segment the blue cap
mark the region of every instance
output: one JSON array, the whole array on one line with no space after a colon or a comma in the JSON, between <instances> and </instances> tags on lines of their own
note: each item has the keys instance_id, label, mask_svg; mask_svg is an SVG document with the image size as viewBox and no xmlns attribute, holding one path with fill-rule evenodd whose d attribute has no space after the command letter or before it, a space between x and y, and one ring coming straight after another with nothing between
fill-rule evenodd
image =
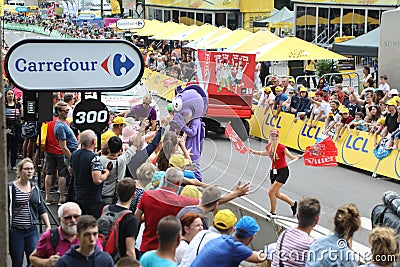
<instances>
[{"instance_id":1,"label":"blue cap","mask_svg":"<svg viewBox=\"0 0 400 267\"><path fill-rule=\"evenodd\" d=\"M153 176L151 181L146 187L146 189L156 189L163 186L164 180L165 171L156 171Z\"/></svg>"},{"instance_id":2,"label":"blue cap","mask_svg":"<svg viewBox=\"0 0 400 267\"><path fill-rule=\"evenodd\" d=\"M325 85L322 89L323 91L328 92L330 91L330 89L329 85Z\"/></svg>"},{"instance_id":3,"label":"blue cap","mask_svg":"<svg viewBox=\"0 0 400 267\"><path fill-rule=\"evenodd\" d=\"M260 229L260 228L256 221L253 217L248 216L244 216L237 222L236 227L236 235L242 237L249 237L255 235Z\"/></svg>"}]
</instances>

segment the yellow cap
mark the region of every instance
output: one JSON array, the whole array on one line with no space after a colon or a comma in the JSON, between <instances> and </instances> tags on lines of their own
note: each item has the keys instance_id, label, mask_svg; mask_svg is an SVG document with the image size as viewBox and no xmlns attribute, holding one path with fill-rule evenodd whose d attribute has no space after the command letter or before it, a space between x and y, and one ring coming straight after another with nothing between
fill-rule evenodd
<instances>
[{"instance_id":1,"label":"yellow cap","mask_svg":"<svg viewBox=\"0 0 400 267\"><path fill-rule=\"evenodd\" d=\"M391 98L397 102L400 102L400 97L399 96L395 96Z\"/></svg>"},{"instance_id":2,"label":"yellow cap","mask_svg":"<svg viewBox=\"0 0 400 267\"><path fill-rule=\"evenodd\" d=\"M179 154L174 154L173 156L172 154L169 160L169 164L175 167L182 168L186 165L190 164L190 160L186 159L183 155Z\"/></svg>"},{"instance_id":3,"label":"yellow cap","mask_svg":"<svg viewBox=\"0 0 400 267\"><path fill-rule=\"evenodd\" d=\"M342 108L341 111L342 114L348 113L347 114L349 113L349 109L347 108Z\"/></svg>"},{"instance_id":4,"label":"yellow cap","mask_svg":"<svg viewBox=\"0 0 400 267\"><path fill-rule=\"evenodd\" d=\"M309 92L308 95L309 98L311 98L315 96L316 95L315 92Z\"/></svg>"},{"instance_id":5,"label":"yellow cap","mask_svg":"<svg viewBox=\"0 0 400 267\"><path fill-rule=\"evenodd\" d=\"M397 104L396 100L392 99L390 99L385 103L389 106L397 106Z\"/></svg>"},{"instance_id":6,"label":"yellow cap","mask_svg":"<svg viewBox=\"0 0 400 267\"><path fill-rule=\"evenodd\" d=\"M295 80L292 76L291 79L290 77L288 81L291 82L295 82Z\"/></svg>"},{"instance_id":7,"label":"yellow cap","mask_svg":"<svg viewBox=\"0 0 400 267\"><path fill-rule=\"evenodd\" d=\"M269 86L265 86L267 87L264 87L263 91L264 89L264 92L270 93L272 91L270 87Z\"/></svg>"},{"instance_id":8,"label":"yellow cap","mask_svg":"<svg viewBox=\"0 0 400 267\"><path fill-rule=\"evenodd\" d=\"M114 117L113 124L120 125L118 124L123 124L127 125L127 123L124 117L116 117L115 119Z\"/></svg>"},{"instance_id":9,"label":"yellow cap","mask_svg":"<svg viewBox=\"0 0 400 267\"><path fill-rule=\"evenodd\" d=\"M202 195L202 194L198 189L196 186L192 185L186 185L182 190L180 195L189 197L197 199L201 199Z\"/></svg>"},{"instance_id":10,"label":"yellow cap","mask_svg":"<svg viewBox=\"0 0 400 267\"><path fill-rule=\"evenodd\" d=\"M300 89L300 92L307 92L307 88L303 87Z\"/></svg>"},{"instance_id":11,"label":"yellow cap","mask_svg":"<svg viewBox=\"0 0 400 267\"><path fill-rule=\"evenodd\" d=\"M282 87L278 86L275 88L275 91L283 91Z\"/></svg>"},{"instance_id":12,"label":"yellow cap","mask_svg":"<svg viewBox=\"0 0 400 267\"><path fill-rule=\"evenodd\" d=\"M237 221L237 217L235 215L231 210L227 209L222 209L224 210L219 210L215 216L213 221L214 225L216 228L225 230L230 228L234 226L235 225Z\"/></svg>"}]
</instances>

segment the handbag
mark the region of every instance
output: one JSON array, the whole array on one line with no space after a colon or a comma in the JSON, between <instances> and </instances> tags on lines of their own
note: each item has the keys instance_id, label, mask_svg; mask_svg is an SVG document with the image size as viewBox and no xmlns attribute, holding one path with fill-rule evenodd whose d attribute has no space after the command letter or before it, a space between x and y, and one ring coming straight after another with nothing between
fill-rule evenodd
<instances>
[{"instance_id":1,"label":"handbag","mask_svg":"<svg viewBox=\"0 0 400 267\"><path fill-rule=\"evenodd\" d=\"M36 136L37 134L37 126L36 122L29 121L25 121L22 125L21 132L22 137L25 138L31 138Z\"/></svg>"}]
</instances>

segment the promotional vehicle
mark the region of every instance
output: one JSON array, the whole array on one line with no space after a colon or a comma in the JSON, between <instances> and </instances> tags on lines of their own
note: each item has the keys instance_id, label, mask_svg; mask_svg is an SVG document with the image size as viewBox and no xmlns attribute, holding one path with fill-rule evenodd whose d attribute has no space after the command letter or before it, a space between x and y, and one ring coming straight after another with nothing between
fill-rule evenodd
<instances>
[{"instance_id":1,"label":"promotional vehicle","mask_svg":"<svg viewBox=\"0 0 400 267\"><path fill-rule=\"evenodd\" d=\"M109 110L111 110L117 113L126 110L135 105L139 104L143 102L143 97L146 95L151 93L144 84L138 84L132 88L125 91L117 92L103 92L101 95L101 101L107 106ZM161 120L160 119L160 111L157 103L154 98L150 106L154 107L157 112L157 121Z\"/></svg>"},{"instance_id":2,"label":"promotional vehicle","mask_svg":"<svg viewBox=\"0 0 400 267\"><path fill-rule=\"evenodd\" d=\"M253 113L252 108L252 103L254 91L254 77L256 61L255 54L248 54L228 52L221 52L198 50L197 80L199 84L207 93L209 100L208 110L205 117L202 118L206 125L206 130L220 133L224 133L224 125L230 122L233 128L242 140L246 140L249 135L249 123L247 119L250 119Z\"/></svg>"}]
</instances>

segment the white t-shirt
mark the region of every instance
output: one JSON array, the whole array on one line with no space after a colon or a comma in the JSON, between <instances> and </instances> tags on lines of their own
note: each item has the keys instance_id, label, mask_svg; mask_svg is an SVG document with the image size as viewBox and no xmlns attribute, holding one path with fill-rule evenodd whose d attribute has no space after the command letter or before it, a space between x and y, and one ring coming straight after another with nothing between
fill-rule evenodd
<instances>
[{"instance_id":1,"label":"white t-shirt","mask_svg":"<svg viewBox=\"0 0 400 267\"><path fill-rule=\"evenodd\" d=\"M322 102L320 106L320 110L322 110L323 111L325 116L328 116L331 110L330 104L327 102Z\"/></svg>"},{"instance_id":2,"label":"white t-shirt","mask_svg":"<svg viewBox=\"0 0 400 267\"><path fill-rule=\"evenodd\" d=\"M189 243L185 240L181 239L179 246L176 248L175 255L175 260L179 266L180 263L181 265L182 260L189 245Z\"/></svg>"},{"instance_id":3,"label":"white t-shirt","mask_svg":"<svg viewBox=\"0 0 400 267\"><path fill-rule=\"evenodd\" d=\"M385 93L390 91L390 85L387 83L383 84L379 84L379 90L381 90Z\"/></svg>"},{"instance_id":4,"label":"white t-shirt","mask_svg":"<svg viewBox=\"0 0 400 267\"><path fill-rule=\"evenodd\" d=\"M178 267L189 267L193 262L198 254L202 249L206 243L212 240L221 236L221 234L215 227L211 226L208 230L203 230L196 234L196 235L192 240L187 248L181 263Z\"/></svg>"},{"instance_id":5,"label":"white t-shirt","mask_svg":"<svg viewBox=\"0 0 400 267\"><path fill-rule=\"evenodd\" d=\"M265 107L267 103L268 104L267 102L269 101L266 100L265 104L264 101L265 97L267 96L264 91L261 94L260 98L258 102L258 106L259 105L263 104ZM269 94L267 98L268 100L273 101L275 101L275 96L272 92L270 93Z\"/></svg>"}]
</instances>

